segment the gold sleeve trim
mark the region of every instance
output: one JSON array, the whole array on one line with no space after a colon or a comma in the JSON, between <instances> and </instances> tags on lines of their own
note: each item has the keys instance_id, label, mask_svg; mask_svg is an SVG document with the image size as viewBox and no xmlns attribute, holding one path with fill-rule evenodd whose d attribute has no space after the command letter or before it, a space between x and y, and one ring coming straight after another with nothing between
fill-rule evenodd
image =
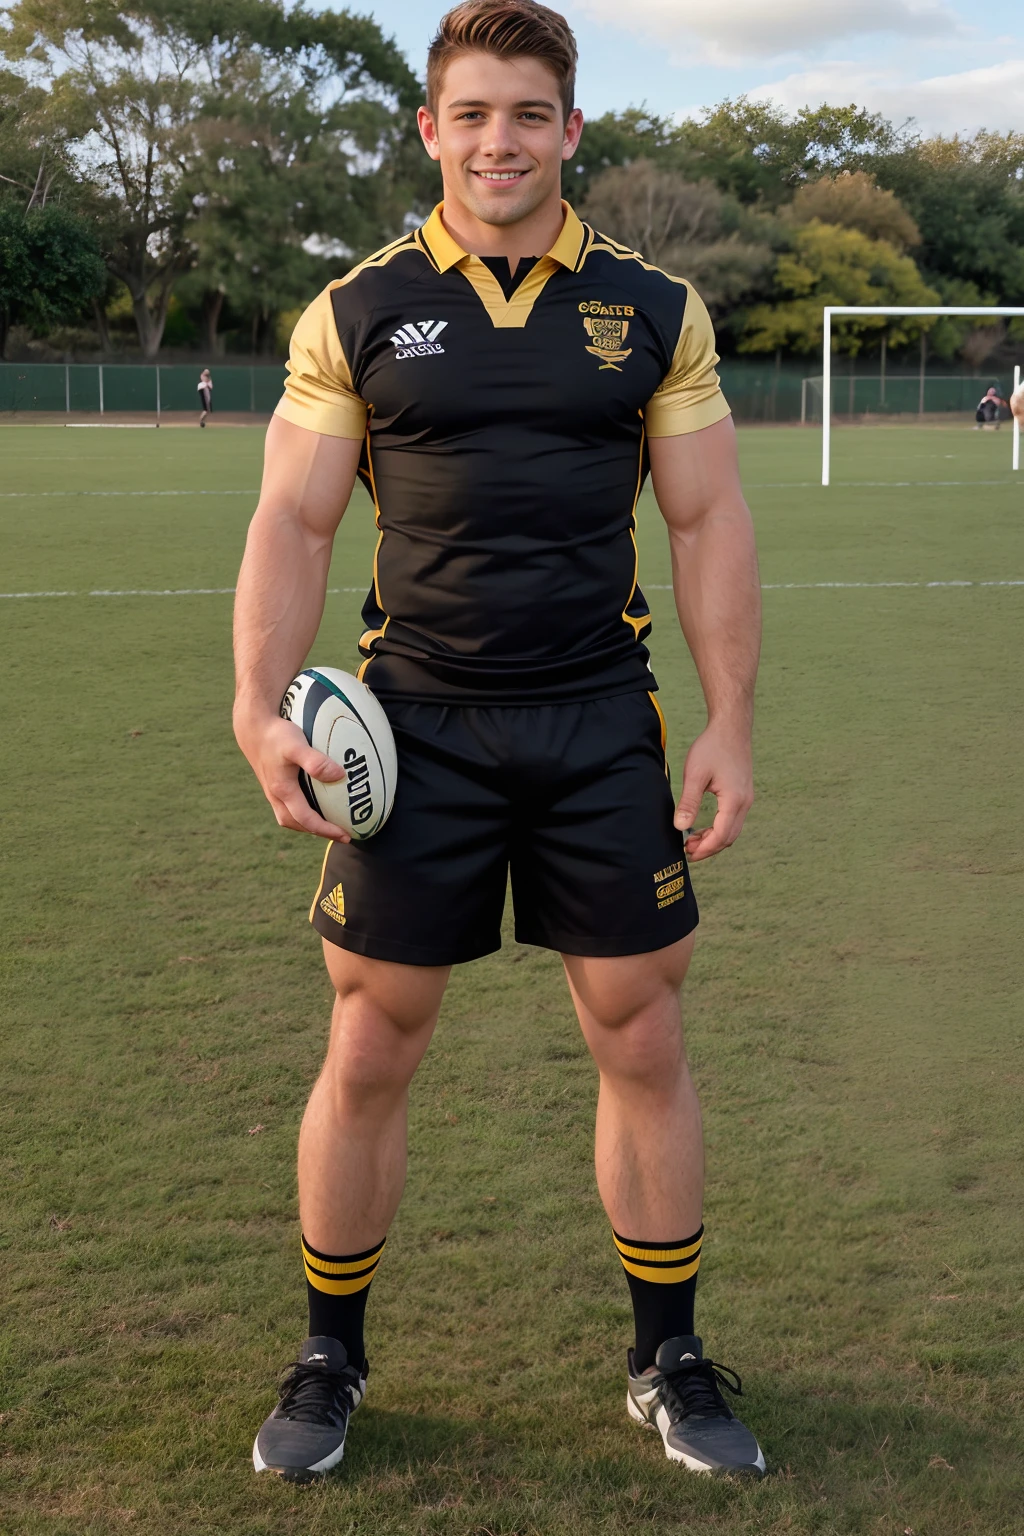
<instances>
[{"instance_id":1,"label":"gold sleeve trim","mask_svg":"<svg viewBox=\"0 0 1024 1536\"><path fill-rule=\"evenodd\" d=\"M284 396L274 412L292 423L323 435L360 441L366 433L368 406L355 389L349 364L339 338L330 296L333 289L341 284L331 283L307 308L296 326L291 339Z\"/></svg>"},{"instance_id":2,"label":"gold sleeve trim","mask_svg":"<svg viewBox=\"0 0 1024 1536\"><path fill-rule=\"evenodd\" d=\"M679 336L669 371L644 411L646 429L649 437L663 437L681 435L701 430L716 423L731 413L722 391L715 365L719 362L712 323L706 307L694 288L687 281L687 300Z\"/></svg>"}]
</instances>

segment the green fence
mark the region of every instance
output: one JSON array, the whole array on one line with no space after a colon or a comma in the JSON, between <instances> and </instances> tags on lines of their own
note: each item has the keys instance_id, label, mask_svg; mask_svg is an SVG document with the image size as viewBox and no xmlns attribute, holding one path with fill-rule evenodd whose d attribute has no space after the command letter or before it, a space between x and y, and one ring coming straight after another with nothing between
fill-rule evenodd
<instances>
[{"instance_id":1,"label":"green fence","mask_svg":"<svg viewBox=\"0 0 1024 1536\"><path fill-rule=\"evenodd\" d=\"M155 415L163 412L199 410L199 367L176 365L68 364L26 364L0 363L0 412L42 412L141 413ZM280 399L285 375L282 366L222 366L212 368L214 411L270 414Z\"/></svg>"},{"instance_id":2,"label":"green fence","mask_svg":"<svg viewBox=\"0 0 1024 1536\"><path fill-rule=\"evenodd\" d=\"M177 365L16 364L0 363L0 412L156 413L198 409L197 386L200 368ZM804 366L799 364L775 365L732 361L722 364L721 372L726 394L737 417L750 422L800 419ZM222 365L212 368L214 411L266 413L273 411L283 389L284 369L279 367Z\"/></svg>"},{"instance_id":3,"label":"green fence","mask_svg":"<svg viewBox=\"0 0 1024 1536\"><path fill-rule=\"evenodd\" d=\"M718 366L724 392L736 419L743 422L781 422L799 420L801 416L802 382L807 369L805 364L788 362L778 365L768 359L762 362L728 358Z\"/></svg>"},{"instance_id":4,"label":"green fence","mask_svg":"<svg viewBox=\"0 0 1024 1536\"><path fill-rule=\"evenodd\" d=\"M44 412L139 413L149 415L198 409L199 367L176 365L69 364L0 364L0 412ZM1008 396L1011 382L986 376L946 376L926 373L922 390L920 375L833 375L833 408L836 414L939 412L971 412L990 383ZM806 363L727 359L720 366L723 389L737 419L742 422L821 421L821 377L807 377ZM283 367L218 365L212 369L214 412L270 414L280 398L285 377Z\"/></svg>"},{"instance_id":5,"label":"green fence","mask_svg":"<svg viewBox=\"0 0 1024 1536\"><path fill-rule=\"evenodd\" d=\"M1008 399L1013 387L1011 372L1004 379L987 375L891 375L832 376L832 410L834 415L856 416L869 413L882 415L948 413L973 413L989 386L995 387L1001 396ZM822 416L822 378L818 376L805 379L804 403L800 419L820 423Z\"/></svg>"}]
</instances>

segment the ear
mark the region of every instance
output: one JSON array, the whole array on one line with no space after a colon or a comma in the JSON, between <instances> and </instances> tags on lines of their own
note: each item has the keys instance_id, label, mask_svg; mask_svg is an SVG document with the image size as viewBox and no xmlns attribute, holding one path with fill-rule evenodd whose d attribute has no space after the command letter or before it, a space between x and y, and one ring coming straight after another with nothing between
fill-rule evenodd
<instances>
[{"instance_id":1,"label":"ear","mask_svg":"<svg viewBox=\"0 0 1024 1536\"><path fill-rule=\"evenodd\" d=\"M417 122L422 141L429 156L437 162L440 158L440 148L436 123L433 115L426 106L421 106L417 113Z\"/></svg>"},{"instance_id":2,"label":"ear","mask_svg":"<svg viewBox=\"0 0 1024 1536\"><path fill-rule=\"evenodd\" d=\"M566 120L562 151L562 160L570 160L575 153L579 143L584 124L583 112L578 108L574 108Z\"/></svg>"}]
</instances>

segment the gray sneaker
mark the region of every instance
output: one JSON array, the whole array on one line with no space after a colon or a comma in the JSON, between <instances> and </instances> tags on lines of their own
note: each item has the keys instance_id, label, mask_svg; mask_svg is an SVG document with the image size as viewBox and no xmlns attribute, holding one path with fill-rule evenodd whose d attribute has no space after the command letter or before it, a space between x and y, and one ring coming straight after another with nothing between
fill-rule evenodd
<instances>
[{"instance_id":1,"label":"gray sneaker","mask_svg":"<svg viewBox=\"0 0 1024 1536\"><path fill-rule=\"evenodd\" d=\"M326 1337L310 1337L302 1344L298 1359L280 1384L278 1404L262 1426L253 1446L253 1461L256 1472L272 1471L287 1481L306 1483L330 1470L342 1460L349 1417L365 1395L368 1366L365 1362L359 1370L348 1363L345 1349L339 1341Z\"/></svg>"},{"instance_id":2,"label":"gray sneaker","mask_svg":"<svg viewBox=\"0 0 1024 1536\"><path fill-rule=\"evenodd\" d=\"M741 1380L735 1373L703 1357L701 1340L693 1336L681 1336L665 1341L658 1349L654 1366L639 1374L635 1370L633 1351L629 1351L627 1409L633 1421L660 1431L668 1458L682 1463L693 1471L715 1475L737 1474L759 1478L765 1474L765 1459L754 1436L733 1414L722 1396L720 1385L741 1396Z\"/></svg>"}]
</instances>

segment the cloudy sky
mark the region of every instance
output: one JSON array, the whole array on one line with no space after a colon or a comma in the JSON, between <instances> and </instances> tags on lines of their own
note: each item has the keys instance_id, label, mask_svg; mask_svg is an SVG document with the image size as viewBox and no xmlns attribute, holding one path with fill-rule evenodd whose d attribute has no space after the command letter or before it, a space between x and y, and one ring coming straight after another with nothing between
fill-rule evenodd
<instances>
[{"instance_id":1,"label":"cloudy sky","mask_svg":"<svg viewBox=\"0 0 1024 1536\"><path fill-rule=\"evenodd\" d=\"M1024 5L1006 0L969 4L964 0L718 0L718 5L685 0L563 0L563 9L576 30L581 56L578 100L589 115L645 102L661 114L688 115L725 97L742 94L774 100L791 109L824 101L865 105L900 121L912 116L928 132L1024 129ZM347 0L350 10L372 12L384 30L395 37L422 74L426 46L445 0Z\"/></svg>"}]
</instances>

